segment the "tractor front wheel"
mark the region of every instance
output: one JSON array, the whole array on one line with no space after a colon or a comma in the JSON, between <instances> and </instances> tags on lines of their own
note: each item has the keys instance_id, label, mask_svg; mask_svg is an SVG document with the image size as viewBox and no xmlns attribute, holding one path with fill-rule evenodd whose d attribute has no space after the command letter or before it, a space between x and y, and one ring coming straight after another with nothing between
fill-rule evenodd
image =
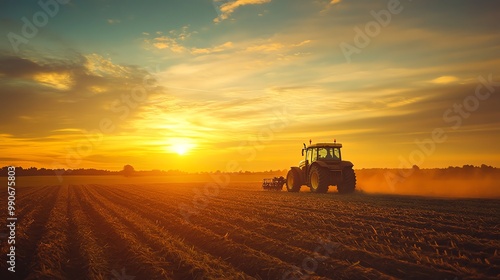
<instances>
[{"instance_id":1,"label":"tractor front wheel","mask_svg":"<svg viewBox=\"0 0 500 280\"><path fill-rule=\"evenodd\" d=\"M293 169L290 169L287 175L286 183L286 187L288 192L299 192L301 187L303 183L301 180L301 177L297 170Z\"/></svg>"}]
</instances>

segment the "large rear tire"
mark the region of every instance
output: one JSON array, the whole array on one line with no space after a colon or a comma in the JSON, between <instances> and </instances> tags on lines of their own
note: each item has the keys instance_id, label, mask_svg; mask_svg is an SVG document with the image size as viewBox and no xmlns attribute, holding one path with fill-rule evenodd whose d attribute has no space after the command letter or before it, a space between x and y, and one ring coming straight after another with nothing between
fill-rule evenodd
<instances>
[{"instance_id":1,"label":"large rear tire","mask_svg":"<svg viewBox=\"0 0 500 280\"><path fill-rule=\"evenodd\" d=\"M326 169L320 167L316 165L311 168L310 175L310 186L311 192L316 193L326 193L330 184L331 180L330 176L331 176L330 172Z\"/></svg>"},{"instance_id":2,"label":"large rear tire","mask_svg":"<svg viewBox=\"0 0 500 280\"><path fill-rule=\"evenodd\" d=\"M299 192L301 187L303 184L302 179L300 175L296 169L290 169L287 175L286 183L286 187L288 192Z\"/></svg>"},{"instance_id":3,"label":"large rear tire","mask_svg":"<svg viewBox=\"0 0 500 280\"><path fill-rule=\"evenodd\" d=\"M354 192L356 185L356 176L353 169L350 167L346 168L344 168L342 174L342 183L337 186L337 189L340 194L346 194Z\"/></svg>"}]
</instances>

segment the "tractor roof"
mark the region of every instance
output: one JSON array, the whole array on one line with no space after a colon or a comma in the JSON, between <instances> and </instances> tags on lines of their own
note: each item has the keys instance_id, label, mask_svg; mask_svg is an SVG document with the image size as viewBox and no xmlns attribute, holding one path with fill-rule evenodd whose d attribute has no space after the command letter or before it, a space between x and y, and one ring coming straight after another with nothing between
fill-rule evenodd
<instances>
[{"instance_id":1,"label":"tractor roof","mask_svg":"<svg viewBox=\"0 0 500 280\"><path fill-rule=\"evenodd\" d=\"M308 147L308 148L319 147L336 147L341 148L342 146L342 144L340 143L316 143L314 144L313 144L309 146Z\"/></svg>"}]
</instances>

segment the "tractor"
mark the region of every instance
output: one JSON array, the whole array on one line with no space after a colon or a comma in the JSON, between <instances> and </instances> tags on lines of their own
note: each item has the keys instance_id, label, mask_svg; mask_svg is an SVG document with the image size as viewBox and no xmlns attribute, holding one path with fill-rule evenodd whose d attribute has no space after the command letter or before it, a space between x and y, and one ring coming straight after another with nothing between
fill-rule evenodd
<instances>
[{"instance_id":1,"label":"tractor","mask_svg":"<svg viewBox=\"0 0 500 280\"><path fill-rule=\"evenodd\" d=\"M298 167L291 167L287 175L286 182L286 187L289 192L299 192L302 185L307 185L313 193L327 193L329 186L337 186L338 193L345 194L354 192L356 184L356 177L353 168L353 164L349 161L342 160L341 153L342 144L336 143L335 139L333 143L318 143L309 145L303 144L302 154L305 158L301 160Z\"/></svg>"}]
</instances>

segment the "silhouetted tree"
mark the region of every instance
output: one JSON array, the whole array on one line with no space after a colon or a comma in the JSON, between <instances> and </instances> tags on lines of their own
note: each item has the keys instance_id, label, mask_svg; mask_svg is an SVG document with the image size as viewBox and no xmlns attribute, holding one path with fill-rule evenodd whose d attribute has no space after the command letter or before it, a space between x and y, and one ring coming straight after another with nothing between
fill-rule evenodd
<instances>
[{"instance_id":1,"label":"silhouetted tree","mask_svg":"<svg viewBox=\"0 0 500 280\"><path fill-rule=\"evenodd\" d=\"M122 172L125 177L129 177L134 175L135 171L134 167L130 165L125 165Z\"/></svg>"}]
</instances>

